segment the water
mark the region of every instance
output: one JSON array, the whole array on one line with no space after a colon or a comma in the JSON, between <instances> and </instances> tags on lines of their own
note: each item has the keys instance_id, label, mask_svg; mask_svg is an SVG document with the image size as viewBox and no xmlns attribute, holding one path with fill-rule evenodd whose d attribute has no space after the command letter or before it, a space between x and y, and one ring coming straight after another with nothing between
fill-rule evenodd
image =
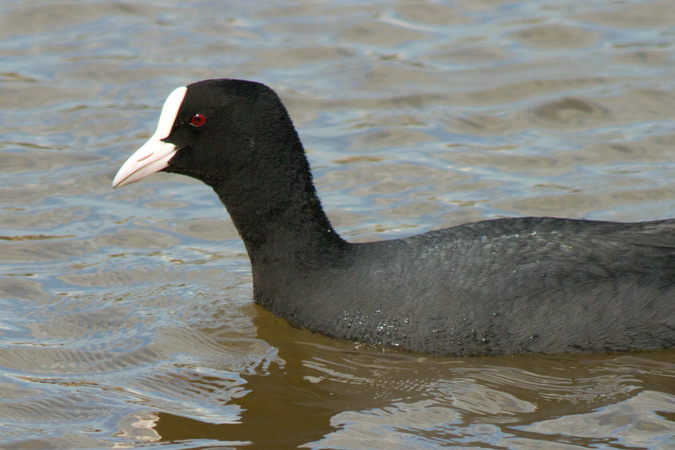
<instances>
[{"instance_id":1,"label":"water","mask_svg":"<svg viewBox=\"0 0 675 450\"><path fill-rule=\"evenodd\" d=\"M188 178L161 174L114 192L109 185L118 167L153 132L163 99L177 86L207 78L231 77L260 80L280 92L307 147L321 197L334 224L350 241L392 238L484 218L526 215L548 215L630 221L675 217L675 8L667 1L603 1L311 2L44 1L8 0L0 3L0 377L0 447L7 449L48 448L311 448L315 449L546 448L672 449L675 439L675 354L671 352L603 355L513 356L486 358L431 358L327 339L292 327L252 304L249 267L242 242L211 190Z\"/></svg>"}]
</instances>

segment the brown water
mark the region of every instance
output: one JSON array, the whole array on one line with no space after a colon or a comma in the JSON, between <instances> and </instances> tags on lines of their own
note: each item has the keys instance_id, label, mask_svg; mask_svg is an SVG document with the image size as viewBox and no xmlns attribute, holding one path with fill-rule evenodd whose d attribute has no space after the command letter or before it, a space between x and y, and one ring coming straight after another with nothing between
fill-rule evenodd
<instances>
[{"instance_id":1,"label":"brown water","mask_svg":"<svg viewBox=\"0 0 675 450\"><path fill-rule=\"evenodd\" d=\"M308 149L320 194L335 226L351 241L397 237L478 219L529 214L630 221L675 217L675 8L670 1L421 1L137 2L5 0L0 9L0 449L146 448L395 449L469 448L505 449L675 448L675 352L572 356L510 356L486 358L432 358L335 341L297 329L252 305L248 259L227 214L209 189L188 178L161 174L114 192L109 185L119 165L153 132L162 102L174 87L205 78L231 77L261 80L280 92Z\"/></svg>"}]
</instances>

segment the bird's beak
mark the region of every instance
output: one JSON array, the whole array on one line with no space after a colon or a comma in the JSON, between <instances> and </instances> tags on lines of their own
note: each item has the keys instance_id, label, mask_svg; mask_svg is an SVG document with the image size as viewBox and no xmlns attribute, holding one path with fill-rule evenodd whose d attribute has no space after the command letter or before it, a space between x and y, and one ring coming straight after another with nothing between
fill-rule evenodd
<instances>
[{"instance_id":1,"label":"bird's beak","mask_svg":"<svg viewBox=\"0 0 675 450\"><path fill-rule=\"evenodd\" d=\"M114 178L112 188L120 187L137 181L151 174L168 167L168 163L177 151L177 146L163 141L170 134L187 91L187 87L181 87L174 90L166 100L162 109L157 129L151 138L132 155L122 166Z\"/></svg>"}]
</instances>

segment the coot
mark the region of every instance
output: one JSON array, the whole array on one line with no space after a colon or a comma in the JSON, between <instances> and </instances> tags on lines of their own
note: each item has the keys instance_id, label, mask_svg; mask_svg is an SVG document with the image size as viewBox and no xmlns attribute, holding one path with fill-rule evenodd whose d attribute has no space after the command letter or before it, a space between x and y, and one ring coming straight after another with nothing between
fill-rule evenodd
<instances>
[{"instance_id":1,"label":"coot","mask_svg":"<svg viewBox=\"0 0 675 450\"><path fill-rule=\"evenodd\" d=\"M365 243L348 243L332 227L318 199L305 152L287 111L274 91L261 83L224 79L203 81L176 89L164 103L156 133L122 166L113 181L113 188L126 185L159 171L188 175L212 187L226 208L244 243L251 261L255 302L292 323L330 336L427 353L449 355L585 352L672 348L675 344L675 219L636 223L620 223L540 217L511 218L476 222L399 239Z\"/></svg>"}]
</instances>

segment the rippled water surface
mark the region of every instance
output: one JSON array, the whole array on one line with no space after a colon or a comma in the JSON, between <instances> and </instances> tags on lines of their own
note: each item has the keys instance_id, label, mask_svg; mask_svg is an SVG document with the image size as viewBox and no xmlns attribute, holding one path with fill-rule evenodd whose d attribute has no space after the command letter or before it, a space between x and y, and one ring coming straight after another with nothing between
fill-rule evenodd
<instances>
[{"instance_id":1,"label":"rippled water surface","mask_svg":"<svg viewBox=\"0 0 675 450\"><path fill-rule=\"evenodd\" d=\"M146 448L208 448L419 449L446 448L573 449L577 448L666 449L675 446L675 353L434 358L335 341L292 327L252 304L249 265L243 245L223 208L209 188L182 176L161 174L114 192L109 185L118 167L154 130L162 102L173 88L205 78L250 78L272 85L286 103L307 148L321 198L336 228L351 241L391 238L480 219L509 216L544 215L630 221L675 217L675 9L670 1L420 1L136 2L7 0L0 3L0 447L5 449Z\"/></svg>"}]
</instances>

